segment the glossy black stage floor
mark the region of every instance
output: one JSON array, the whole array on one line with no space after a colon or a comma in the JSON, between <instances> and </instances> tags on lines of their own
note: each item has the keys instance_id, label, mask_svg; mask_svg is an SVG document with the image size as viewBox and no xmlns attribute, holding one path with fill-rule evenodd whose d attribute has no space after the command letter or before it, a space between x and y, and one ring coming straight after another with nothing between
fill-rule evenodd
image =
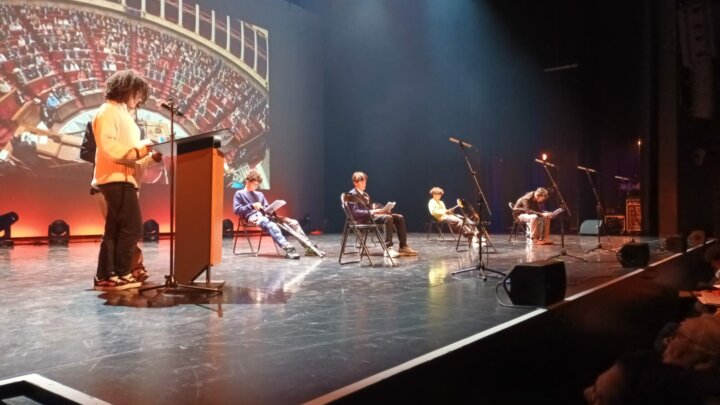
<instances>
[{"instance_id":1,"label":"glossy black stage floor","mask_svg":"<svg viewBox=\"0 0 720 405\"><path fill-rule=\"evenodd\" d=\"M233 256L231 239L224 240L223 263L212 270L212 278L227 281L223 296L211 298L195 294L160 297L151 308L137 290L113 293L92 291L92 282L99 246L96 242L72 243L67 247L17 245L11 249L0 249L0 311L4 323L0 330L0 380L33 372L113 404L209 403L288 404L310 401L325 402L343 394L324 395L423 356L479 334L491 335L493 328L518 322L535 309L500 306L496 298L496 278L483 282L474 271L453 276L452 271L476 265L476 253L456 253L454 242L426 241L425 234L411 234L410 243L421 255L397 258L396 267L389 267L375 247L377 266L338 265L339 234L313 238L330 254L325 259L307 257L295 262L279 257L266 237L260 257ZM588 259L587 263L567 260L567 296L572 296L633 271L621 267L613 253L583 253L597 244L596 237L567 236L567 252ZM544 259L560 252L559 237L554 235L555 245L528 247L522 242L510 245L505 234L492 236L498 253L487 255L489 267L506 273L519 263ZM150 282L161 283L168 266L169 242L144 243L145 261L152 274ZM671 254L654 252L658 241L648 240L654 262ZM612 237L612 245L618 249L628 238Z\"/></svg>"}]
</instances>

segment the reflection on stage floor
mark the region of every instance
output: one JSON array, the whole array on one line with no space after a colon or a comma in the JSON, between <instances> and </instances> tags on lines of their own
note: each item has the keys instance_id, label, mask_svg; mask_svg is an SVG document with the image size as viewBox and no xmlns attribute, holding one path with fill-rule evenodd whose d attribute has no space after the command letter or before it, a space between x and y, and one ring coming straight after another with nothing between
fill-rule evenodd
<instances>
[{"instance_id":1,"label":"reflection on stage floor","mask_svg":"<svg viewBox=\"0 0 720 405\"><path fill-rule=\"evenodd\" d=\"M455 252L455 243L426 240L425 234L410 234L410 245L421 253L417 257L397 257L395 267L383 261L379 246L374 248L374 268L363 264L338 265L339 234L313 237L328 254L326 258L306 257L294 261L283 259L268 242L258 257L232 255L232 240L224 240L223 263L212 269L212 279L226 281L222 296L191 293L165 294L149 305L155 291L140 295L138 291L102 292L91 290L99 243L72 243L67 247L19 245L11 249L0 249L0 308L5 324L0 333L0 379L36 373L112 403L296 403L306 401L533 311L529 308L504 307L497 302L495 277L482 282L476 271L453 275L454 271L477 265L477 252ZM620 266L613 252L583 253L597 245L597 238L570 236L566 238L567 253L587 258L588 263L567 259L567 297L634 271ZM498 253L483 254L487 267L506 274L518 263L545 259L560 252L560 245L527 246L523 243L509 244L506 235L492 236ZM165 241L143 244L146 265L151 272L150 285L162 283L169 264L169 244ZM657 241L649 239L653 262L670 254L656 251ZM612 237L612 245L618 249L628 238Z\"/></svg>"}]
</instances>

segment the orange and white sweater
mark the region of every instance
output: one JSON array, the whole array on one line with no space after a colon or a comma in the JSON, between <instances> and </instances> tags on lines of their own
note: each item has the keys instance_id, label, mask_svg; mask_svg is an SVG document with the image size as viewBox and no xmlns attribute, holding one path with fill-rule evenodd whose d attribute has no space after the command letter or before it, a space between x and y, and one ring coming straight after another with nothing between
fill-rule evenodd
<instances>
[{"instance_id":1,"label":"orange and white sweater","mask_svg":"<svg viewBox=\"0 0 720 405\"><path fill-rule=\"evenodd\" d=\"M141 177L142 169L151 163L152 159L147 148L140 140L140 130L134 121L125 104L112 101L108 101L101 106L93 120L93 130L97 146L92 184L93 187L104 184L116 182L125 182L133 184L135 188L139 188Z\"/></svg>"}]
</instances>

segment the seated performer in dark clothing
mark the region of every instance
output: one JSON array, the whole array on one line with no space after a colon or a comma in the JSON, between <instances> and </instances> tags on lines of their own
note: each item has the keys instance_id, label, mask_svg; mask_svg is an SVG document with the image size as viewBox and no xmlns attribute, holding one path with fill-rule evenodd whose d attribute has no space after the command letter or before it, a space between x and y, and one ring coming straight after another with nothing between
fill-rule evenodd
<instances>
[{"instance_id":1,"label":"seated performer in dark clothing","mask_svg":"<svg viewBox=\"0 0 720 405\"><path fill-rule=\"evenodd\" d=\"M354 187L349 193L360 198L362 203L348 203L349 207L355 220L361 223L371 220L377 223L385 224L385 241L388 248L386 255L393 257L400 255L413 256L418 253L407 245L407 236L404 218L401 214L392 213L381 208L374 208L370 196L365 192L368 176L362 172L355 172L352 176ZM395 229L397 232L400 245L398 251L389 249L393 244L392 240Z\"/></svg>"},{"instance_id":2,"label":"seated performer in dark clothing","mask_svg":"<svg viewBox=\"0 0 720 405\"><path fill-rule=\"evenodd\" d=\"M306 248L305 256L319 255L324 257L325 253L319 250L307 237L303 231L297 220L275 215L271 218L262 210L270 205L262 192L256 191L259 185L263 181L261 175L255 170L250 170L245 177L245 189L237 191L234 196L233 209L234 213L243 218L248 222L261 228L271 236L276 244L285 250L287 259L299 259L300 257L293 246L286 239L277 223L278 222L291 231Z\"/></svg>"},{"instance_id":3,"label":"seated performer in dark clothing","mask_svg":"<svg viewBox=\"0 0 720 405\"><path fill-rule=\"evenodd\" d=\"M528 244L533 244L544 245L553 243L550 239L550 222L552 213L544 211L544 203L547 199L548 193L547 189L541 187L534 191L530 191L518 199L514 206L513 213L514 218L527 224L529 228L529 233Z\"/></svg>"}]
</instances>

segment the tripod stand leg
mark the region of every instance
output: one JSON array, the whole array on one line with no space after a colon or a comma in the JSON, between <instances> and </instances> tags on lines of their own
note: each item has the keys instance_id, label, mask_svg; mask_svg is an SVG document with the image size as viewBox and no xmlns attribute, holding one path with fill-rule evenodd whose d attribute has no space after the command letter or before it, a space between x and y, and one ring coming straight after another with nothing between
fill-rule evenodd
<instances>
[{"instance_id":1,"label":"tripod stand leg","mask_svg":"<svg viewBox=\"0 0 720 405\"><path fill-rule=\"evenodd\" d=\"M493 248L493 253L498 253L498 252L489 234L484 226L481 226L481 233L485 239L486 240L486 244L488 248L487 253L489 253L489 248ZM482 239L480 242L482 246Z\"/></svg>"},{"instance_id":2,"label":"tripod stand leg","mask_svg":"<svg viewBox=\"0 0 720 405\"><path fill-rule=\"evenodd\" d=\"M606 248L601 245L603 244L599 244L595 247L584 251L586 252L584 253L593 253L597 251L611 252L615 253L615 250Z\"/></svg>"},{"instance_id":3,"label":"tripod stand leg","mask_svg":"<svg viewBox=\"0 0 720 405\"><path fill-rule=\"evenodd\" d=\"M206 277L205 286L195 285L179 284L172 275L166 276L166 280L165 284L161 285L143 288L139 288L139 292L142 296L146 291L159 290L156 295L149 300L148 303L150 305L156 301L161 296L169 292L186 293L190 292L197 293L205 293L221 295L225 282L223 281L212 283L210 281L210 266L206 266L204 270L206 273Z\"/></svg>"},{"instance_id":4,"label":"tripod stand leg","mask_svg":"<svg viewBox=\"0 0 720 405\"><path fill-rule=\"evenodd\" d=\"M144 288L139 289L139 294L143 295L144 296L145 291L160 290L148 301L148 305L152 305L160 296L164 295L166 291L171 287L167 283L162 285Z\"/></svg>"},{"instance_id":5,"label":"tripod stand leg","mask_svg":"<svg viewBox=\"0 0 720 405\"><path fill-rule=\"evenodd\" d=\"M580 261L584 262L588 262L588 260L584 258L578 256L572 255L567 253L565 249L561 249L561 252L558 254L547 258L546 260L563 260L565 257L574 259Z\"/></svg>"},{"instance_id":6,"label":"tripod stand leg","mask_svg":"<svg viewBox=\"0 0 720 405\"><path fill-rule=\"evenodd\" d=\"M584 258L577 256L567 254L565 246L565 234L564 221L565 211L560 213L560 226L561 236L561 248L560 253L547 258L546 260L563 260L560 258L567 257L572 258L584 262L588 262L588 260Z\"/></svg>"},{"instance_id":7,"label":"tripod stand leg","mask_svg":"<svg viewBox=\"0 0 720 405\"><path fill-rule=\"evenodd\" d=\"M585 249L585 253L592 253L596 251L615 252L612 248L612 243L610 237L606 231L606 237L608 238L610 249L604 247L600 240L602 231L606 224L598 219L597 239L597 243L596 247L586 250Z\"/></svg>"}]
</instances>

